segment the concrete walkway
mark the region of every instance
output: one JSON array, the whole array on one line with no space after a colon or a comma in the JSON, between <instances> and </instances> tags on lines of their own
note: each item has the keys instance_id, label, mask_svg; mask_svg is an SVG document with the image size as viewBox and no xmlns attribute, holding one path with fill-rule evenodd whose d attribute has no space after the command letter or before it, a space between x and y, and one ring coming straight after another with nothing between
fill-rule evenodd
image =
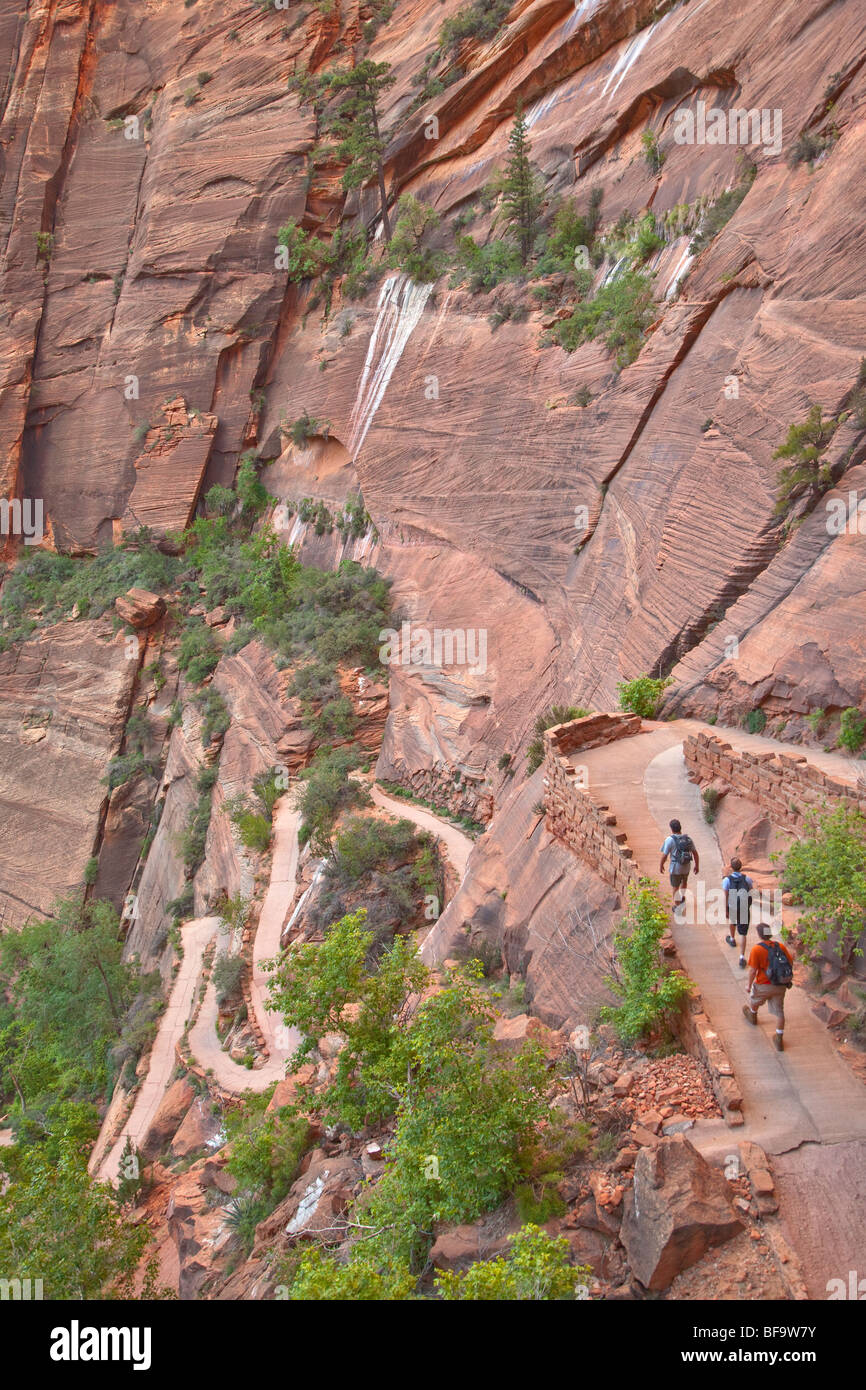
<instances>
[{"instance_id":1,"label":"concrete walkway","mask_svg":"<svg viewBox=\"0 0 866 1390\"><path fill-rule=\"evenodd\" d=\"M459 880L464 876L469 855L473 847L474 841L456 826L424 808L405 800L387 795L375 783L368 786L374 803L396 817L406 819L437 837L442 841Z\"/></svg>"},{"instance_id":2,"label":"concrete walkway","mask_svg":"<svg viewBox=\"0 0 866 1390\"><path fill-rule=\"evenodd\" d=\"M204 952L218 929L219 918L214 915L188 922L181 930L184 952L151 1052L148 1072L141 1084L131 1113L119 1137L102 1160L97 1162L97 1175L100 1180L115 1183L118 1177L120 1158L129 1135L137 1147L141 1144L151 1124L177 1064L175 1048L193 1012ZM93 1154L99 1154L99 1140Z\"/></svg>"},{"instance_id":3,"label":"concrete walkway","mask_svg":"<svg viewBox=\"0 0 866 1390\"><path fill-rule=\"evenodd\" d=\"M672 932L684 970L698 985L708 1017L727 1049L743 1098L744 1126L731 1131L721 1119L698 1121L688 1136L708 1158L722 1161L736 1152L739 1139L754 1140L773 1156L785 1236L798 1251L811 1297L826 1298L826 1282L866 1263L866 1089L846 1066L825 1027L811 1011L809 998L795 986L786 997L785 1052L777 1053L771 1043L775 1022L763 1008L757 1029L742 1017L747 972L738 968L738 952L725 943L726 927L673 921ZM678 818L697 846L701 872L691 875L690 888L703 879L707 890L720 887L723 865L715 831L704 821L699 787L688 780L682 750L684 735L709 727L686 720L649 726L643 734L573 756L587 768L589 792L614 812L642 872L660 885L665 902L671 902L669 880L658 872L661 846L671 818ZM734 746L752 751L796 751L834 777L851 779L848 759L729 730L711 730Z\"/></svg>"}]
</instances>

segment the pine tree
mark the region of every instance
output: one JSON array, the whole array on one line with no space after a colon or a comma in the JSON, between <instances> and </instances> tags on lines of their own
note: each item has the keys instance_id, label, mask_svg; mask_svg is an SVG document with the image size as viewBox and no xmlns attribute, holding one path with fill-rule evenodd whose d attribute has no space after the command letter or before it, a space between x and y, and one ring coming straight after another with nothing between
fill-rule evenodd
<instances>
[{"instance_id":1,"label":"pine tree","mask_svg":"<svg viewBox=\"0 0 866 1390\"><path fill-rule=\"evenodd\" d=\"M529 259L537 229L538 219L542 201L542 194L530 161L531 150L527 136L528 128L522 107L518 105L513 126L509 138L509 157L503 185L503 205L510 234L516 242L524 265Z\"/></svg>"},{"instance_id":2,"label":"pine tree","mask_svg":"<svg viewBox=\"0 0 866 1390\"><path fill-rule=\"evenodd\" d=\"M388 63L378 63L365 59L350 70L328 74L323 84L325 92L341 94L337 109L326 121L326 128L336 141L334 152L337 159L349 161L342 180L345 190L361 187L375 178L378 185L385 240L389 242L392 236L382 158L385 144L380 131L377 104L380 96L396 82Z\"/></svg>"}]
</instances>

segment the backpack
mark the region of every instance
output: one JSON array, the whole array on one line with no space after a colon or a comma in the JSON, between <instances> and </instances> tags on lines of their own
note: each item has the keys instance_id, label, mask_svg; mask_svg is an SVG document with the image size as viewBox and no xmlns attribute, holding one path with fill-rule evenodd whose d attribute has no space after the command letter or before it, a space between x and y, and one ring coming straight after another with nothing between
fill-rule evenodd
<instances>
[{"instance_id":1,"label":"backpack","mask_svg":"<svg viewBox=\"0 0 866 1390\"><path fill-rule=\"evenodd\" d=\"M681 873L688 869L691 864L693 845L691 838L685 834L676 834L672 836L674 844L671 853L670 872L675 873Z\"/></svg>"},{"instance_id":2,"label":"backpack","mask_svg":"<svg viewBox=\"0 0 866 1390\"><path fill-rule=\"evenodd\" d=\"M793 971L791 963L779 944L768 940L763 940L762 943L766 949L768 958L765 970L769 984L781 985L789 989L793 983Z\"/></svg>"},{"instance_id":3,"label":"backpack","mask_svg":"<svg viewBox=\"0 0 866 1390\"><path fill-rule=\"evenodd\" d=\"M736 925L747 925L750 919L752 903L752 891L747 887L748 881L746 875L732 870L728 875L729 883L729 921ZM743 900L743 894L745 894L745 913L742 912ZM730 899L733 893L733 901Z\"/></svg>"}]
</instances>

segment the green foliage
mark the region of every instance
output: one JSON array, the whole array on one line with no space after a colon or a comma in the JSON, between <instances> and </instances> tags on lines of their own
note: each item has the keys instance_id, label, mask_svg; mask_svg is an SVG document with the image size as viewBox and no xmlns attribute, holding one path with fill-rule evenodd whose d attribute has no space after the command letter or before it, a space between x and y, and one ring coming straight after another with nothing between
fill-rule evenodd
<instances>
[{"instance_id":1,"label":"green foliage","mask_svg":"<svg viewBox=\"0 0 866 1390\"><path fill-rule=\"evenodd\" d=\"M313 438L322 432L326 438L330 428L330 423L324 425L305 410L291 425L288 429L288 433L295 447L302 448Z\"/></svg>"},{"instance_id":2,"label":"green foliage","mask_svg":"<svg viewBox=\"0 0 866 1390\"><path fill-rule=\"evenodd\" d=\"M297 282L314 277L319 273L323 266L325 255L324 243L299 227L293 218L278 230L277 244L287 249L287 259L288 278L290 282Z\"/></svg>"},{"instance_id":3,"label":"green foliage","mask_svg":"<svg viewBox=\"0 0 866 1390\"><path fill-rule=\"evenodd\" d=\"M342 811L369 804L369 793L363 785L348 775L361 761L360 754L353 749L321 750L302 774L296 795L305 833L315 854L326 855L330 853L332 832L337 818Z\"/></svg>"},{"instance_id":4,"label":"green foliage","mask_svg":"<svg viewBox=\"0 0 866 1390\"><path fill-rule=\"evenodd\" d=\"M139 748L135 748L123 755L117 756L110 760L106 777L102 779L103 783L110 791L141 776L153 775L156 770L156 766L152 760L146 759Z\"/></svg>"},{"instance_id":5,"label":"green foliage","mask_svg":"<svg viewBox=\"0 0 866 1390\"><path fill-rule=\"evenodd\" d=\"M484 43L495 37L501 28L511 7L510 0L474 0L455 15L444 21L438 36L438 47L444 55L454 55L465 40L473 39Z\"/></svg>"},{"instance_id":6,"label":"green foliage","mask_svg":"<svg viewBox=\"0 0 866 1390\"><path fill-rule=\"evenodd\" d=\"M756 708L748 712L744 720L744 725L748 732L752 734L758 734L762 732L766 726L767 718L765 713L761 708Z\"/></svg>"},{"instance_id":7,"label":"green foliage","mask_svg":"<svg viewBox=\"0 0 866 1390\"><path fill-rule=\"evenodd\" d=\"M357 720L351 700L347 696L341 695L334 699L325 702L318 713L314 713L311 706L306 706L304 710L304 725L313 731L318 740L324 742L334 739L344 740L351 737L357 726Z\"/></svg>"},{"instance_id":8,"label":"green foliage","mask_svg":"<svg viewBox=\"0 0 866 1390\"><path fill-rule=\"evenodd\" d=\"M824 136L820 135L816 132L805 130L798 136L788 153L787 160L789 167L794 168L799 164L804 162L808 164L811 172L812 165L818 158L833 146L838 136L838 131L834 128Z\"/></svg>"},{"instance_id":9,"label":"green foliage","mask_svg":"<svg viewBox=\"0 0 866 1390\"><path fill-rule=\"evenodd\" d=\"M235 489L241 503L243 519L250 522L259 517L273 499L260 481L252 453L247 453L241 456L236 480Z\"/></svg>"},{"instance_id":10,"label":"green foliage","mask_svg":"<svg viewBox=\"0 0 866 1390\"><path fill-rule=\"evenodd\" d=\"M245 963L242 956L236 955L223 954L218 957L213 969L212 976L218 1004L222 1005L226 999L239 996L245 969Z\"/></svg>"},{"instance_id":11,"label":"green foliage","mask_svg":"<svg viewBox=\"0 0 866 1390\"><path fill-rule=\"evenodd\" d=\"M321 662L313 662L295 671L289 687L289 693L298 697L303 701L325 701L340 696L340 686L334 667Z\"/></svg>"},{"instance_id":12,"label":"green foliage","mask_svg":"<svg viewBox=\"0 0 866 1390\"><path fill-rule=\"evenodd\" d=\"M663 961L659 943L668 926L667 914L650 880L642 879L639 886L630 885L627 916L615 934L615 948L620 978L608 977L605 981L621 1002L618 1006L604 1006L601 1017L613 1024L621 1040L628 1045L650 1036L668 1023L692 988L692 983L680 971L668 971Z\"/></svg>"},{"instance_id":13,"label":"green foliage","mask_svg":"<svg viewBox=\"0 0 866 1390\"><path fill-rule=\"evenodd\" d=\"M521 265L526 265L534 244L543 198L539 180L532 167L527 123L522 107L519 103L508 141L509 156L504 176L502 203L505 223L510 237L518 248Z\"/></svg>"},{"instance_id":14,"label":"green foliage","mask_svg":"<svg viewBox=\"0 0 866 1390\"><path fill-rule=\"evenodd\" d=\"M262 815L249 811L241 812L237 822L242 841L246 848L259 852L265 852L269 847L271 836L271 829L269 820Z\"/></svg>"},{"instance_id":15,"label":"green foliage","mask_svg":"<svg viewBox=\"0 0 866 1390\"><path fill-rule=\"evenodd\" d=\"M807 714L807 721L813 734L817 737L822 733L826 720L826 711L822 708L818 708Z\"/></svg>"},{"instance_id":16,"label":"green foliage","mask_svg":"<svg viewBox=\"0 0 866 1390\"><path fill-rule=\"evenodd\" d=\"M218 691L211 685L193 695L192 702L200 711L202 718L201 731L200 735L202 744L205 748L211 743L220 741L230 726L231 716L225 703Z\"/></svg>"},{"instance_id":17,"label":"green foliage","mask_svg":"<svg viewBox=\"0 0 866 1390\"><path fill-rule=\"evenodd\" d=\"M357 881L390 859L405 859L415 846L415 829L411 822L402 819L394 823L367 817L354 816L336 837L333 860L333 875L342 881L351 883Z\"/></svg>"},{"instance_id":18,"label":"green foliage","mask_svg":"<svg viewBox=\"0 0 866 1390\"><path fill-rule=\"evenodd\" d=\"M591 300L577 304L569 317L558 322L549 332L548 341L563 347L566 352L573 352L583 343L601 336L610 351L614 353L617 366L623 368L635 360L641 349L645 333L656 314L650 279L638 270L630 268L601 288Z\"/></svg>"},{"instance_id":19,"label":"green foliage","mask_svg":"<svg viewBox=\"0 0 866 1390\"><path fill-rule=\"evenodd\" d=\"M11 1277L43 1279L46 1299L77 1302L105 1298L154 1297L154 1277L151 1269L143 1294L134 1293L134 1278L151 1234L146 1223L132 1225L120 1210L109 1187L92 1181L87 1171L87 1147L73 1138L66 1140L54 1157L43 1147L30 1148L12 1163L11 1181L0 1194L0 1268Z\"/></svg>"},{"instance_id":20,"label":"green foliage","mask_svg":"<svg viewBox=\"0 0 866 1390\"><path fill-rule=\"evenodd\" d=\"M301 1161L310 1143L310 1126L305 1118L292 1115L286 1106L267 1114L256 1098L250 1098L239 1108L228 1113L227 1126L231 1142L231 1154L225 1167L238 1180L240 1192L253 1194L263 1205L262 1219L284 1199L298 1174Z\"/></svg>"},{"instance_id":21,"label":"green foliage","mask_svg":"<svg viewBox=\"0 0 866 1390\"><path fill-rule=\"evenodd\" d=\"M510 1240L510 1249L506 1255L473 1264L466 1272L445 1272L437 1274L435 1282L440 1297L448 1301L570 1301L586 1297L586 1288L591 1272L589 1266L571 1266L569 1245L566 1236L552 1237L534 1224L523 1225Z\"/></svg>"},{"instance_id":22,"label":"green foliage","mask_svg":"<svg viewBox=\"0 0 866 1390\"><path fill-rule=\"evenodd\" d=\"M197 799L191 810L187 825L178 836L178 848L183 860L188 878L192 878L204 859L205 842L211 814L211 796L217 773L217 765L205 765L198 773L196 781Z\"/></svg>"},{"instance_id":23,"label":"green foliage","mask_svg":"<svg viewBox=\"0 0 866 1390\"><path fill-rule=\"evenodd\" d=\"M277 771L273 768L259 774L253 779L253 792L260 804L263 812L269 823L273 818L273 813L276 803L283 794L284 788L277 784Z\"/></svg>"},{"instance_id":24,"label":"green foliage","mask_svg":"<svg viewBox=\"0 0 866 1390\"><path fill-rule=\"evenodd\" d=\"M380 192L380 206L386 242L392 239L382 163L385 141L380 131L378 105L381 97L396 81L388 63L376 63L369 59L364 59L350 68L330 72L321 79L320 92L326 98L337 98L336 104L329 107L324 118L324 128L334 141L331 154L337 161L346 165L342 178L343 189L349 190L362 187L373 179L377 180Z\"/></svg>"},{"instance_id":25,"label":"green foliage","mask_svg":"<svg viewBox=\"0 0 866 1390\"><path fill-rule=\"evenodd\" d=\"M288 1296L291 1301L378 1301L399 1301L413 1298L417 1279L406 1266L390 1268L384 1271L375 1268L365 1261L356 1258L350 1263L341 1263L317 1247L302 1252Z\"/></svg>"},{"instance_id":26,"label":"green foliage","mask_svg":"<svg viewBox=\"0 0 866 1390\"><path fill-rule=\"evenodd\" d=\"M792 844L782 858L781 885L804 909L797 923L798 942L807 960L817 960L825 944L831 942L845 967L850 969L853 957L863 955L859 942L866 926L866 818L841 806L834 811L807 812L804 835Z\"/></svg>"},{"instance_id":27,"label":"green foliage","mask_svg":"<svg viewBox=\"0 0 866 1390\"><path fill-rule=\"evenodd\" d=\"M660 150L657 137L653 132L647 130L641 135L641 140L644 157L647 165L653 174L659 174L666 157Z\"/></svg>"},{"instance_id":28,"label":"green foliage","mask_svg":"<svg viewBox=\"0 0 866 1390\"><path fill-rule=\"evenodd\" d=\"M573 276L578 268L574 262L578 248L586 248L588 253L593 247L596 237L600 215L601 189L593 190L587 213L580 213L574 199L567 199L558 207L553 217L551 230L537 266L537 274L568 274ZM581 282L584 291L589 288L584 278Z\"/></svg>"},{"instance_id":29,"label":"green foliage","mask_svg":"<svg viewBox=\"0 0 866 1390\"><path fill-rule=\"evenodd\" d=\"M716 818L718 805L721 798L719 790L711 786L706 788L702 791L703 811L704 820L709 824L713 824Z\"/></svg>"},{"instance_id":30,"label":"green foliage","mask_svg":"<svg viewBox=\"0 0 866 1390\"><path fill-rule=\"evenodd\" d=\"M44 627L77 614L81 619L97 618L113 607L116 598L134 586L157 592L170 588L180 567L179 560L157 552L146 530L126 538L120 546L100 552L96 557L78 557L40 550L21 559L6 577L0 599L0 619L9 626L0 631L0 653L39 627Z\"/></svg>"},{"instance_id":31,"label":"green foliage","mask_svg":"<svg viewBox=\"0 0 866 1390\"><path fill-rule=\"evenodd\" d=\"M533 732L534 736L527 749L527 771L531 774L540 766L543 760L545 747L542 735L548 729L558 724L566 723L587 716L591 711L583 707L577 707L554 705L547 712L536 719Z\"/></svg>"},{"instance_id":32,"label":"green foliage","mask_svg":"<svg viewBox=\"0 0 866 1390\"><path fill-rule=\"evenodd\" d=\"M97 857L90 857L87 862L83 874L83 881L86 886L91 886L95 883L98 876L99 866L99 861Z\"/></svg>"},{"instance_id":33,"label":"green foliage","mask_svg":"<svg viewBox=\"0 0 866 1390\"><path fill-rule=\"evenodd\" d=\"M783 513L793 500L804 493L816 498L833 483L831 465L826 461L825 454L841 421L834 417L823 418L821 406L813 403L803 423L790 425L785 442L775 450L772 458L790 460L778 474L778 499L775 512Z\"/></svg>"},{"instance_id":34,"label":"green foliage","mask_svg":"<svg viewBox=\"0 0 866 1390\"><path fill-rule=\"evenodd\" d=\"M690 253L697 256L718 234L738 209L753 184L757 171L757 166L748 162L743 168L739 182L731 189L727 190L703 213L697 231L690 242Z\"/></svg>"},{"instance_id":35,"label":"green foliage","mask_svg":"<svg viewBox=\"0 0 866 1390\"><path fill-rule=\"evenodd\" d=\"M637 233L633 243L635 264L642 264L665 245L664 238L655 232L655 218L649 212L639 223Z\"/></svg>"},{"instance_id":36,"label":"green foliage","mask_svg":"<svg viewBox=\"0 0 866 1390\"><path fill-rule=\"evenodd\" d=\"M215 668L222 653L211 629L199 618L188 618L182 633L177 655L178 667L193 684L199 685Z\"/></svg>"},{"instance_id":37,"label":"green foliage","mask_svg":"<svg viewBox=\"0 0 866 1390\"><path fill-rule=\"evenodd\" d=\"M457 253L452 285L468 278L471 293L486 292L504 280L513 278L521 272L520 250L501 240L493 240L482 246L478 245L472 237L467 235L457 238Z\"/></svg>"},{"instance_id":38,"label":"green foliage","mask_svg":"<svg viewBox=\"0 0 866 1390\"><path fill-rule=\"evenodd\" d=\"M645 675L626 682L617 684L617 692L621 709L637 714L642 718L655 719L664 692L673 682L672 678L652 678Z\"/></svg>"},{"instance_id":39,"label":"green foliage","mask_svg":"<svg viewBox=\"0 0 866 1390\"><path fill-rule=\"evenodd\" d=\"M363 908L334 923L320 945L304 944L289 950L276 962L268 1007L279 1011L287 1024L298 1028L304 1038L292 1060L295 1069L327 1033L340 1032L346 1037L333 1081L315 1102L332 1121L341 1121L356 1129L389 1115L395 1106L391 1087L392 1055L400 1037L400 1017L410 995L422 988L428 974L411 939L398 938L379 958L373 971L367 964L373 935L365 927L367 912ZM356 1005L354 1018L344 1016L348 1004Z\"/></svg>"},{"instance_id":40,"label":"green foliage","mask_svg":"<svg viewBox=\"0 0 866 1390\"><path fill-rule=\"evenodd\" d=\"M866 740L866 717L855 707L849 707L842 711L840 722L839 745L844 748L854 756L858 753Z\"/></svg>"},{"instance_id":41,"label":"green foliage","mask_svg":"<svg viewBox=\"0 0 866 1390\"><path fill-rule=\"evenodd\" d=\"M372 522L361 497L348 496L344 504L343 510L335 516L335 525L342 534L344 541L360 538L372 527Z\"/></svg>"},{"instance_id":42,"label":"green foliage","mask_svg":"<svg viewBox=\"0 0 866 1390\"><path fill-rule=\"evenodd\" d=\"M424 244L424 239L437 230L440 224L440 218L433 208L422 203L411 194L401 195L396 210L396 222L387 257L389 265L406 273L416 282L433 282L442 274L447 264L447 258L443 252L434 250Z\"/></svg>"}]
</instances>

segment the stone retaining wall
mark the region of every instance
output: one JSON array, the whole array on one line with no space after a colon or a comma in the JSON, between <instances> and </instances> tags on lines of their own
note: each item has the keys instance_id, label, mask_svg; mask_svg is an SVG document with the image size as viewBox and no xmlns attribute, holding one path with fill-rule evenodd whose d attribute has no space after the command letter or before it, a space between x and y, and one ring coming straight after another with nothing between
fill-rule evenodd
<instances>
[{"instance_id":1,"label":"stone retaining wall","mask_svg":"<svg viewBox=\"0 0 866 1390\"><path fill-rule=\"evenodd\" d=\"M830 801L866 815L866 788L859 792L853 785L835 780L807 761L803 755L770 752L754 753L737 750L716 736L701 732L686 739L683 745L685 762L691 781L708 782L718 779L729 783L735 792L754 802L773 823L798 833L804 829L806 813Z\"/></svg>"},{"instance_id":2,"label":"stone retaining wall","mask_svg":"<svg viewBox=\"0 0 866 1390\"><path fill-rule=\"evenodd\" d=\"M567 755L640 733L642 725L638 715L591 715L551 728L544 733L545 752L544 759L545 786L544 799L547 829L593 866L597 873L624 898L630 883L636 883L640 875L625 833L616 829L616 817L607 806L597 802L579 782L576 769L572 767Z\"/></svg>"}]
</instances>

